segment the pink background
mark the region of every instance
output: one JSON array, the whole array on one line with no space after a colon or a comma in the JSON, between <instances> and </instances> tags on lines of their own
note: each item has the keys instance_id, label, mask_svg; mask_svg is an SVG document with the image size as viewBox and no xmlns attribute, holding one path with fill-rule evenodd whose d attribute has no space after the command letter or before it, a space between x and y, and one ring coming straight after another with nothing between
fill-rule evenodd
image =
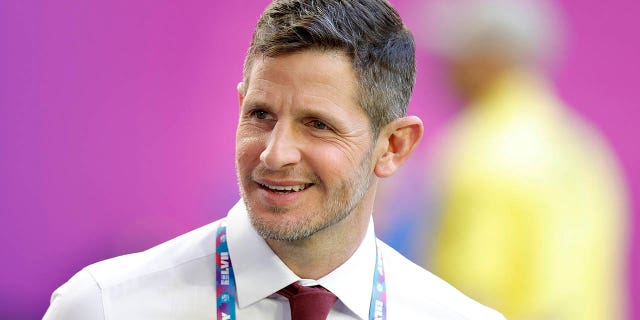
<instances>
[{"instance_id":1,"label":"pink background","mask_svg":"<svg viewBox=\"0 0 640 320\"><path fill-rule=\"evenodd\" d=\"M85 265L112 256L142 250L221 217L238 198L234 167L234 135L237 113L236 83L240 80L243 59L255 22L268 0L215 1L108 1L89 4L85 1L11 1L0 1L0 222L4 230L1 234L0 319L32 319L42 317L52 291ZM638 91L640 87L638 1L563 0L556 2L565 12L569 34L565 60L554 76L560 96L600 129L616 151L628 184L632 213L629 218L628 291L637 298L629 303L629 319L640 319L640 258L639 233L640 167ZM422 116L428 132L419 152L425 153L451 113L450 103L430 73L435 64L422 50L418 50L419 74L410 112ZM419 26L419 0L394 0L409 27Z\"/></svg>"}]
</instances>

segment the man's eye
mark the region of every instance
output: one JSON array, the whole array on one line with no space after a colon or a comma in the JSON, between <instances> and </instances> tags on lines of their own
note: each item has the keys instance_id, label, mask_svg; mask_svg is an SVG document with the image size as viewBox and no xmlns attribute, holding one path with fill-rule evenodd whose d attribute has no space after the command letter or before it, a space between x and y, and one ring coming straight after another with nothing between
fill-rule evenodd
<instances>
[{"instance_id":1,"label":"man's eye","mask_svg":"<svg viewBox=\"0 0 640 320\"><path fill-rule=\"evenodd\" d=\"M267 119L269 115L266 111L260 110L256 110L252 112L253 116L254 116L258 119L262 120Z\"/></svg>"},{"instance_id":2,"label":"man's eye","mask_svg":"<svg viewBox=\"0 0 640 320\"><path fill-rule=\"evenodd\" d=\"M317 120L312 120L310 124L313 128L321 130L326 130L330 128L324 123L324 122Z\"/></svg>"}]
</instances>

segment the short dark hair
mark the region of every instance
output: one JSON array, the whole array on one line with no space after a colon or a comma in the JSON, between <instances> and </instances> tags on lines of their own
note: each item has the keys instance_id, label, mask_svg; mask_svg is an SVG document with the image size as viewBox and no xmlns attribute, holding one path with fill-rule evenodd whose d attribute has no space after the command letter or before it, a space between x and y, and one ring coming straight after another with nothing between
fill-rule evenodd
<instances>
[{"instance_id":1,"label":"short dark hair","mask_svg":"<svg viewBox=\"0 0 640 320\"><path fill-rule=\"evenodd\" d=\"M244 65L244 82L248 83L251 70L255 58L263 55L270 57L311 49L343 51L351 59L353 68L358 78L358 101L369 117L374 137L378 135L382 127L392 121L405 115L415 80L415 47L412 34L404 25L397 11L385 0L275 0L267 8L258 21Z\"/></svg>"}]
</instances>

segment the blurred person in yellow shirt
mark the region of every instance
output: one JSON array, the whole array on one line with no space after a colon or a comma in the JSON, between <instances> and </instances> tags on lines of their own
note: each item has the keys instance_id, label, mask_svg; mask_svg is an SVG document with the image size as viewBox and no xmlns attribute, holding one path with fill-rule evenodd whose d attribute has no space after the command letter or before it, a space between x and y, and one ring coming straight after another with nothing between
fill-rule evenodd
<instances>
[{"instance_id":1,"label":"blurred person in yellow shirt","mask_svg":"<svg viewBox=\"0 0 640 320\"><path fill-rule=\"evenodd\" d=\"M583 120L560 101L543 75L542 67L557 47L561 32L557 27L558 17L549 5L539 1L511 1L483 0L436 3L430 8L429 19L433 24L428 33L428 48L444 62L450 87L464 107L445 132L436 150L434 189L439 218L426 262L434 272L474 298L500 311L509 319L622 319L624 315L624 244L625 198L615 159L602 137Z\"/></svg>"}]
</instances>

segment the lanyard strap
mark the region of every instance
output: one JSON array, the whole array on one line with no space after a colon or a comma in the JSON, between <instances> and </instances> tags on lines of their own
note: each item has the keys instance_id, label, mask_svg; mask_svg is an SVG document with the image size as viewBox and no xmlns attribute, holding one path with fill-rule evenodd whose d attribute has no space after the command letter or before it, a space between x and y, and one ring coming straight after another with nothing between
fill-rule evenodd
<instances>
[{"instance_id":1,"label":"lanyard strap","mask_svg":"<svg viewBox=\"0 0 640 320\"><path fill-rule=\"evenodd\" d=\"M235 280L227 243L226 238L226 221L222 219L216 233L216 286L217 320L235 320L235 297L236 293L235 286Z\"/></svg>"},{"instance_id":2,"label":"lanyard strap","mask_svg":"<svg viewBox=\"0 0 640 320\"><path fill-rule=\"evenodd\" d=\"M387 302L386 291L386 286L383 262L382 256L379 249L379 246L376 238L376 265L374 273L373 285L371 299L369 314L369 320L386 320L386 306Z\"/></svg>"},{"instance_id":3,"label":"lanyard strap","mask_svg":"<svg viewBox=\"0 0 640 320\"><path fill-rule=\"evenodd\" d=\"M236 320L235 312L236 300L235 280L227 243L226 234L226 220L222 219L218 227L216 233L216 286L217 320ZM369 320L386 320L386 287L383 260L376 240L376 264L374 274L373 284L369 314Z\"/></svg>"}]
</instances>

